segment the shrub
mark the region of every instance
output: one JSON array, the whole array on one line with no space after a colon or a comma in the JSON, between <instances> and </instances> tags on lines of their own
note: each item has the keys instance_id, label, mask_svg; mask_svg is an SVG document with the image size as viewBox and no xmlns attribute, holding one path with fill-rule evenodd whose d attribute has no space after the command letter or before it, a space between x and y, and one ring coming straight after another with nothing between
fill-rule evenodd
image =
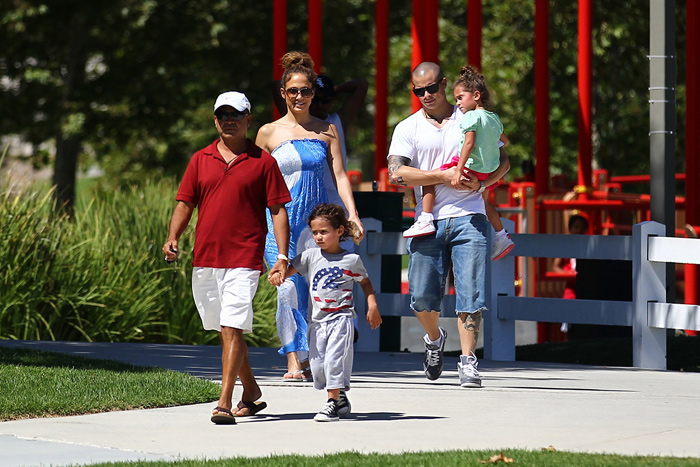
<instances>
[{"instance_id":1,"label":"shrub","mask_svg":"<svg viewBox=\"0 0 700 467\"><path fill-rule=\"evenodd\" d=\"M171 179L110 191L99 191L78 197L72 219L55 211L51 191L37 186L17 191L12 190L8 180L0 182L0 281L0 338L13 339L151 342L189 344L218 344L217 333L203 330L191 294L191 253L194 242L195 215L180 240L182 256L179 261L170 265L163 262L161 246L166 237L177 186ZM246 337L251 346L278 346L275 324L276 292L263 275L254 304L256 314L254 332Z\"/></svg>"}]
</instances>

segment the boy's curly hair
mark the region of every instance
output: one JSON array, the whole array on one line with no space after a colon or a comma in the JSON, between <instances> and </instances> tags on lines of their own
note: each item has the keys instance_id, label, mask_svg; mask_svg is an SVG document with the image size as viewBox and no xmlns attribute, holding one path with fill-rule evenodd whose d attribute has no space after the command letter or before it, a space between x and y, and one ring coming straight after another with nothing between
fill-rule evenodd
<instances>
[{"instance_id":1,"label":"boy's curly hair","mask_svg":"<svg viewBox=\"0 0 700 467\"><path fill-rule=\"evenodd\" d=\"M347 238L352 237L354 241L359 235L359 228L355 223L348 220L344 209L339 205L328 203L322 203L315 206L308 219L307 224L311 227L311 221L317 219L324 219L328 221L333 228L337 229L341 226L344 226L344 231L340 238L341 242Z\"/></svg>"}]
</instances>

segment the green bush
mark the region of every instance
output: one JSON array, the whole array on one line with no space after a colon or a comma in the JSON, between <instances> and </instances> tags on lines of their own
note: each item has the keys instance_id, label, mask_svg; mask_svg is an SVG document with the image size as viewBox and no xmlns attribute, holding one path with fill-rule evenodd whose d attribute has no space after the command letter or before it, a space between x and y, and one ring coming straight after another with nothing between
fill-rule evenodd
<instances>
[{"instance_id":1,"label":"green bush","mask_svg":"<svg viewBox=\"0 0 700 467\"><path fill-rule=\"evenodd\" d=\"M180 240L182 256L179 262L169 265L165 263L160 250L166 236L177 186L173 180L150 182L140 187L95 192L78 197L73 217L55 213L51 191L38 186L17 191L12 189L9 180L0 182L0 298L0 338L7 339L173 343L186 344L218 344L216 332L203 330L191 294L192 249L196 214ZM256 313L254 332L247 336L249 344L257 346L279 346L275 325L276 292L263 275L254 304Z\"/></svg>"}]
</instances>

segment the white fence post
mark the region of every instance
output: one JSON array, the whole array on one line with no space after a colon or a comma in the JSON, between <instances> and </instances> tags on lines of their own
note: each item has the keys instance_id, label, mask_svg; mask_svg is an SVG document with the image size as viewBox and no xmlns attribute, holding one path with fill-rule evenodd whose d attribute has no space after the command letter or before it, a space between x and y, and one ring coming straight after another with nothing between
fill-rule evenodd
<instances>
[{"instance_id":1,"label":"white fence post","mask_svg":"<svg viewBox=\"0 0 700 467\"><path fill-rule=\"evenodd\" d=\"M649 328L648 307L649 302L657 302L662 303L666 301L666 290L665 263L649 261L648 252L649 237L665 236L665 226L656 222L643 222L633 226L633 305L634 309L633 324L633 365L640 368L655 369L666 369L666 328Z\"/></svg>"},{"instance_id":2,"label":"white fence post","mask_svg":"<svg viewBox=\"0 0 700 467\"><path fill-rule=\"evenodd\" d=\"M381 295L382 267L382 254L368 254L368 246L369 242L367 237L373 232L382 232L382 222L373 218L363 218L362 221L366 234L362 242L357 246L355 250L361 257L370 279L373 285L377 296ZM357 351L372 352L378 352L380 347L380 335L379 330L372 330L366 320L367 308L367 302L361 287L356 283L353 289L355 301L355 307L357 315L357 326L359 334L359 338L355 347ZM379 311L381 316L382 311L380 307Z\"/></svg>"},{"instance_id":3,"label":"white fence post","mask_svg":"<svg viewBox=\"0 0 700 467\"><path fill-rule=\"evenodd\" d=\"M515 320L498 319L498 296L514 296L514 280L513 276L514 266L514 256L508 255L496 261L490 261L490 252L487 258L487 271L486 288L487 300L486 305L488 310L484 315L483 323L484 351L484 358L488 360L509 361L515 361ZM514 222L510 220L501 218L504 228L510 232L514 232ZM493 235L489 243L489 253L492 245Z\"/></svg>"}]
</instances>

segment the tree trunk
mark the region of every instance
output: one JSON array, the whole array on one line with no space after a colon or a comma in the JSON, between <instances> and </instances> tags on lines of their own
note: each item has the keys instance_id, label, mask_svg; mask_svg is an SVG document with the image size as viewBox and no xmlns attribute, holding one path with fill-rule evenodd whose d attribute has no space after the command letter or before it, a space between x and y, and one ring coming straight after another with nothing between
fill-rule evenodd
<instances>
[{"instance_id":1,"label":"tree trunk","mask_svg":"<svg viewBox=\"0 0 700 467\"><path fill-rule=\"evenodd\" d=\"M68 213L72 214L75 195L75 188L77 161L82 145L83 129L73 129L66 135L65 125L71 115L80 110L76 107L80 101L77 95L85 82L85 72L87 59L86 46L86 17L85 12L76 7L72 14L66 31L68 36L66 72L64 77L61 122L56 137L56 152L54 166L53 182L56 188L55 197L59 209L65 209Z\"/></svg>"}]
</instances>

